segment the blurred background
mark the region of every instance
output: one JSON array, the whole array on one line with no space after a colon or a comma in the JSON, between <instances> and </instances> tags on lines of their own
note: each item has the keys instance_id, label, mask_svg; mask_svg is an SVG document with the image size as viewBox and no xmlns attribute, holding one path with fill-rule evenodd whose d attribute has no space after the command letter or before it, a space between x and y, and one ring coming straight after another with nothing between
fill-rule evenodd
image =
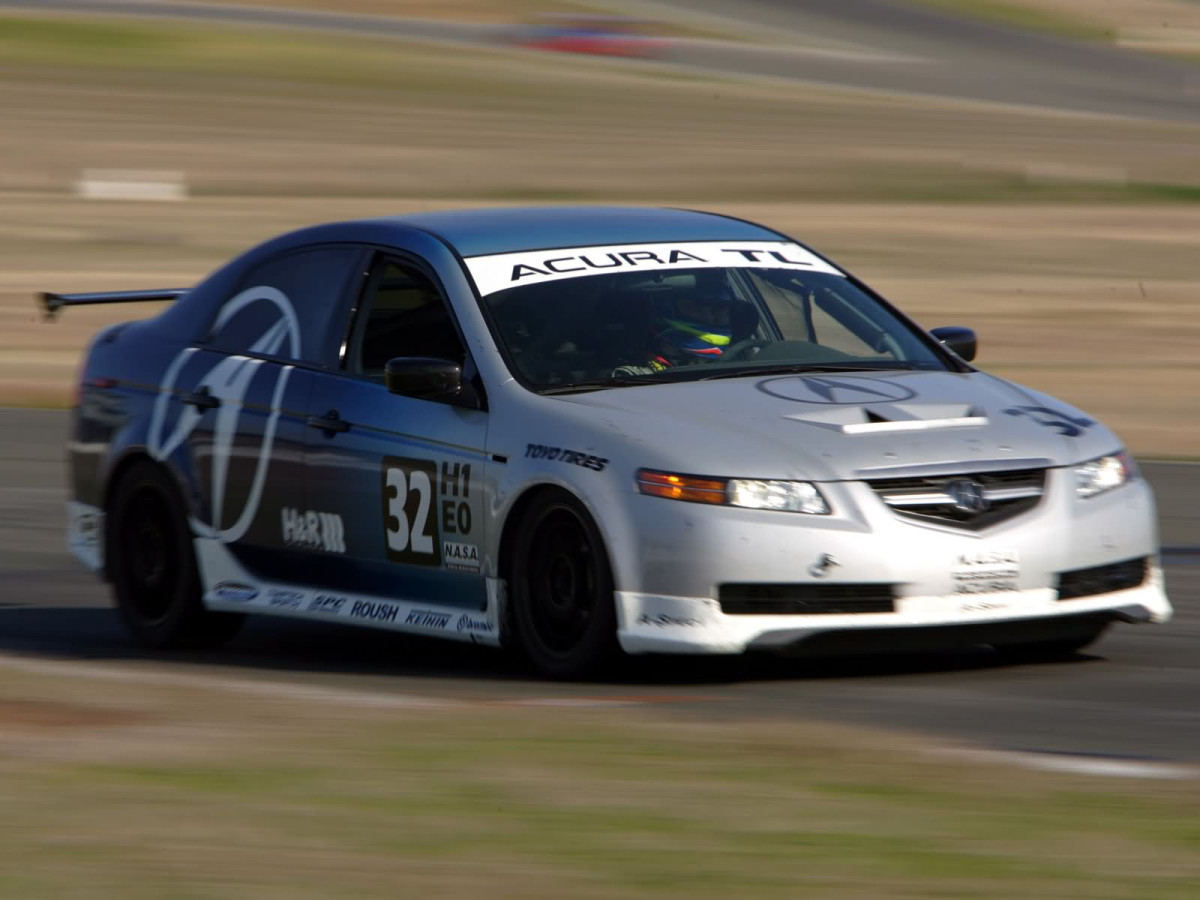
<instances>
[{"instance_id":1,"label":"blurred background","mask_svg":"<svg viewBox=\"0 0 1200 900\"><path fill-rule=\"evenodd\" d=\"M1200 5L1192 0L743 0L611 0L258 0L253 6L162 0L1 0L0 10L0 401L65 405L79 348L98 325L128 310L74 311L53 329L39 324L31 292L187 286L236 251L281 230L325 220L479 204L607 202L694 206L761 220L833 256L929 327L963 323L980 331L982 367L1064 397L1113 423L1139 455L1193 457L1200 453L1196 297L1200 219Z\"/></svg>"},{"instance_id":2,"label":"blurred background","mask_svg":"<svg viewBox=\"0 0 1200 900\"><path fill-rule=\"evenodd\" d=\"M624 203L695 207L762 221L832 256L929 328L958 323L980 332L980 367L1060 396L1111 423L1142 459L1200 459L1200 2L1192 0L457 0L0 0L0 406L68 407L81 348L102 324L147 312L120 307L69 310L55 325L41 321L34 292L187 287L240 250L285 230L327 220L497 204ZM276 624L209 656L144 660L120 636L101 587L77 571L61 548L59 465L28 448L61 445L62 415L21 413L22 433L0 431L0 609L0 751L0 897L644 897L1196 897L1200 876L1197 770L1146 765L1132 782L1030 771L1006 758L867 728L929 729L994 745L1197 758L1195 671L1195 466L1169 466L1170 579L1181 620L1163 630L1122 632L1115 660L1012 669L974 658L829 670L710 666L641 670L630 687L529 684L495 656L409 639Z\"/></svg>"}]
</instances>

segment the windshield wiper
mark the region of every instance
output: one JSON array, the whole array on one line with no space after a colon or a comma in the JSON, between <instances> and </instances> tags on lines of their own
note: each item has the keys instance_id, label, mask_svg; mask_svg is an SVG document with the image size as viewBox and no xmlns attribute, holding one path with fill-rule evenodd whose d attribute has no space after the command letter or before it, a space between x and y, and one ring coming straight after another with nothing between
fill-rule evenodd
<instances>
[{"instance_id":1,"label":"windshield wiper","mask_svg":"<svg viewBox=\"0 0 1200 900\"><path fill-rule=\"evenodd\" d=\"M550 386L536 391L542 395L552 395L601 390L611 388L636 386L652 384L676 383L679 379L648 376L618 376L602 378L588 379L566 384Z\"/></svg>"},{"instance_id":2,"label":"windshield wiper","mask_svg":"<svg viewBox=\"0 0 1200 900\"><path fill-rule=\"evenodd\" d=\"M823 363L815 364L779 363L780 364L739 367L703 376L697 380L712 380L739 377L804 373L847 372L876 372L913 371L917 368L911 365L891 366L871 365L858 363L854 364Z\"/></svg>"}]
</instances>

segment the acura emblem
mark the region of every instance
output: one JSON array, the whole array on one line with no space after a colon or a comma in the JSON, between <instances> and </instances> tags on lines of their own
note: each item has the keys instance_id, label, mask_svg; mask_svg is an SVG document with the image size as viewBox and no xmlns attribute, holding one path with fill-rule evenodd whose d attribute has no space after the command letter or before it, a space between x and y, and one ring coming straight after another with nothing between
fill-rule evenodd
<instances>
[{"instance_id":1,"label":"acura emblem","mask_svg":"<svg viewBox=\"0 0 1200 900\"><path fill-rule=\"evenodd\" d=\"M988 510L991 504L985 495L983 486L978 482L967 479L956 479L946 483L944 490L951 500L956 511L966 514L979 514Z\"/></svg>"}]
</instances>

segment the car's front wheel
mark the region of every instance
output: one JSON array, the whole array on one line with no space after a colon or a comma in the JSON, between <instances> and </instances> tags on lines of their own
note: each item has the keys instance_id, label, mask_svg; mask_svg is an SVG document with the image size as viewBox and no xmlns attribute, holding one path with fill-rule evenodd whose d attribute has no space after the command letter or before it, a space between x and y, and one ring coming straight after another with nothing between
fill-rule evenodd
<instances>
[{"instance_id":1,"label":"car's front wheel","mask_svg":"<svg viewBox=\"0 0 1200 900\"><path fill-rule=\"evenodd\" d=\"M534 499L521 521L510 571L510 599L513 626L519 647L541 672L555 678L580 678L595 674L618 654L613 578L603 540L590 515L575 498L563 491L549 489Z\"/></svg>"},{"instance_id":2,"label":"car's front wheel","mask_svg":"<svg viewBox=\"0 0 1200 900\"><path fill-rule=\"evenodd\" d=\"M204 607L192 542L192 534L174 486L162 468L149 462L137 462L123 474L112 495L107 518L107 566L119 613L131 634L142 644L156 648L215 645L234 637L246 617L237 614L209 612Z\"/></svg>"}]
</instances>

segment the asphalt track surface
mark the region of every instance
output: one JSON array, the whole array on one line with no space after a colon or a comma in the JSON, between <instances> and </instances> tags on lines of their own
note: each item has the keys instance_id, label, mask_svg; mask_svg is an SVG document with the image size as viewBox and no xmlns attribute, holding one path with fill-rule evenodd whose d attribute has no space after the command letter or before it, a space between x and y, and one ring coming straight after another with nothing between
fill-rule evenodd
<instances>
[{"instance_id":1,"label":"asphalt track surface","mask_svg":"<svg viewBox=\"0 0 1200 900\"><path fill-rule=\"evenodd\" d=\"M1105 46L1083 44L954 17L885 0L681 0L624 4L626 8L660 20L759 32L771 43L676 39L656 63L729 74L780 78L825 85L990 102L1070 112L1114 115L1180 122L1200 122L1200 67ZM0 8L56 13L180 18L252 26L285 27L463 45L493 45L512 38L512 29L480 24L392 18L220 4L197 5L173 0L0 0Z\"/></svg>"},{"instance_id":2,"label":"asphalt track surface","mask_svg":"<svg viewBox=\"0 0 1200 900\"><path fill-rule=\"evenodd\" d=\"M381 693L502 702L642 703L664 715L733 721L749 718L817 719L895 728L995 747L1200 762L1200 465L1152 464L1144 468L1158 495L1170 595L1178 613L1166 627L1117 626L1087 653L1053 664L1007 666L989 651L802 664L760 659L636 660L619 683L560 685L531 678L503 654L462 645L339 626L256 618L228 648L202 653L152 655L132 644L121 629L104 587L70 558L63 547L65 415L61 412L0 410L0 655L76 664L99 660L117 668L363 690ZM677 42L665 64L844 86L1175 121L1200 121L1200 69L1098 47L1089 47L920 12L880 0L738 0L673 0L652 5L656 17L718 23L727 15L761 29L786 48L702 41ZM0 6L49 12L191 17L249 25L295 27L458 44L490 44L505 37L495 27L231 7L191 7L155 0L0 0Z\"/></svg>"},{"instance_id":3,"label":"asphalt track surface","mask_svg":"<svg viewBox=\"0 0 1200 900\"><path fill-rule=\"evenodd\" d=\"M750 719L821 720L891 728L989 747L1200 762L1200 503L1200 464L1148 464L1143 468L1159 495L1168 566L1168 588L1177 611L1175 621L1165 626L1116 626L1086 653L1055 663L1007 665L986 649L920 656L803 662L750 658L648 658L632 661L617 681L586 684L551 683L532 677L500 651L356 628L256 617L233 643L219 650L171 654L146 652L123 633L105 588L64 550L64 446L68 415L59 411L0 409L0 658L48 661L85 672L99 660L107 667L180 677L220 677L258 684L347 689L375 694L490 703L631 703L652 709L656 715L734 722Z\"/></svg>"}]
</instances>

